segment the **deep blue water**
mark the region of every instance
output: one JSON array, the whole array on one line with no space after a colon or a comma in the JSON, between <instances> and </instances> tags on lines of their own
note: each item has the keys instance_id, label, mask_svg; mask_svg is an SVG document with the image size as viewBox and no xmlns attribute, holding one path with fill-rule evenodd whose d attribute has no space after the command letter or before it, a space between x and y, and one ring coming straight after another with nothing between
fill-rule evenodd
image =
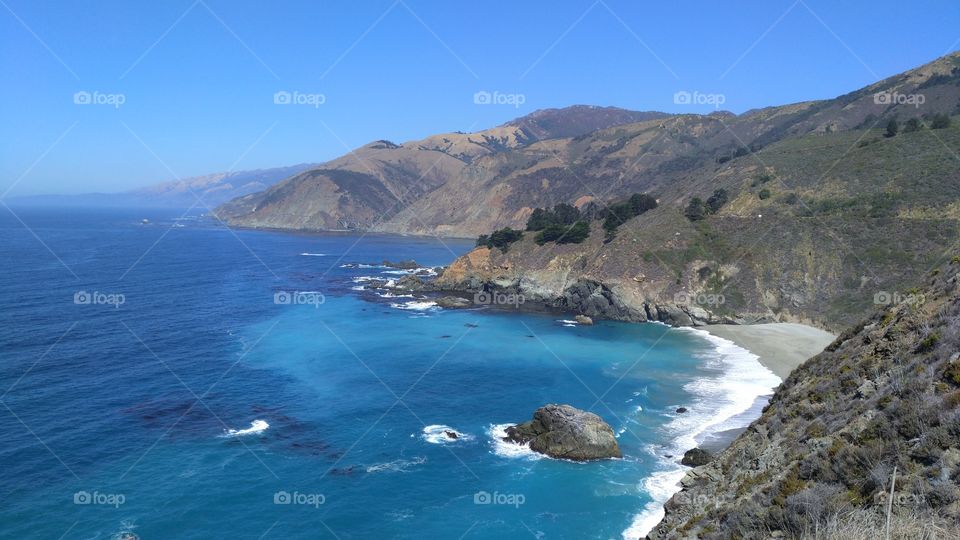
<instances>
[{"instance_id":1,"label":"deep blue water","mask_svg":"<svg viewBox=\"0 0 960 540\"><path fill-rule=\"evenodd\" d=\"M525 538L619 538L632 525L656 519L655 510L682 472L674 461L708 423L718 430L777 382L742 350L692 332L651 324L637 325L603 322L591 327L563 325L561 316L484 310L438 310L405 298L383 298L359 288L362 276L381 277L387 269L356 264L413 258L425 266L446 264L472 246L464 241L366 235L303 235L228 230L214 221L161 210L15 210L19 218L0 209L0 459L0 538L119 538L130 531L142 538ZM528 451L496 441L494 425L527 420L536 408L551 401L567 403L601 414L618 433L625 459L584 464L537 458ZM277 304L274 295L300 290L319 304ZM441 429L444 425L464 435L454 442L427 435ZM265 424L270 427L245 434L229 433ZM686 416L673 412L678 405L692 409Z\"/></svg>"}]
</instances>

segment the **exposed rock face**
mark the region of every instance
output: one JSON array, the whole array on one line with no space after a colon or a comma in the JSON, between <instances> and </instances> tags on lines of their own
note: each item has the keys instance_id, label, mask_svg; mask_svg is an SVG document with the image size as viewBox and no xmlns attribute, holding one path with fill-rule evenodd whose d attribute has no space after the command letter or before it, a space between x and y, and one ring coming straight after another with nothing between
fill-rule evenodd
<instances>
[{"instance_id":1,"label":"exposed rock face","mask_svg":"<svg viewBox=\"0 0 960 540\"><path fill-rule=\"evenodd\" d=\"M621 453L612 428L597 415L566 405L550 404L540 408L534 413L533 420L508 428L506 440L522 444L529 443L531 449L552 457L580 461L622 457Z\"/></svg>"},{"instance_id":2,"label":"exposed rock face","mask_svg":"<svg viewBox=\"0 0 960 540\"><path fill-rule=\"evenodd\" d=\"M594 323L592 318L585 315L576 315L575 320L578 324L583 325L593 325Z\"/></svg>"},{"instance_id":3,"label":"exposed rock face","mask_svg":"<svg viewBox=\"0 0 960 540\"><path fill-rule=\"evenodd\" d=\"M686 451L681 461L681 464L693 467L698 467L707 464L713 459L713 455L708 451L698 448L693 448L693 449Z\"/></svg>"},{"instance_id":4,"label":"exposed rock face","mask_svg":"<svg viewBox=\"0 0 960 540\"><path fill-rule=\"evenodd\" d=\"M444 296L435 300L438 306L444 308L464 308L469 307L473 304L470 300L460 297L452 296Z\"/></svg>"}]
</instances>

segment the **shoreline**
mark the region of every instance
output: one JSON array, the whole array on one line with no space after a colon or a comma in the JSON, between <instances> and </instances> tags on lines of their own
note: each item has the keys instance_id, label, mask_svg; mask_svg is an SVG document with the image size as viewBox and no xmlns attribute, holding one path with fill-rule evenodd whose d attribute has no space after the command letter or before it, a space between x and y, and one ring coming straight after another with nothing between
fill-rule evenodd
<instances>
[{"instance_id":1,"label":"shoreline","mask_svg":"<svg viewBox=\"0 0 960 540\"><path fill-rule=\"evenodd\" d=\"M644 486L653 499L636 515L628 529L623 532L623 539L642 538L663 519L665 502L680 490L680 481L691 468L680 464L677 457L692 448L698 447L717 454L725 450L760 415L760 411L775 390L789 375L791 371L808 359L822 351L835 337L830 333L808 326L792 323L769 323L754 325L711 325L695 327L680 327L711 342L717 356L725 365L725 373L701 388L709 389L705 394L701 393L699 406L719 400L719 409L708 413L706 418L697 418L707 423L682 424L695 418L693 410L672 421L684 430L674 439L673 457L662 460L666 468L656 472L644 481ZM749 402L743 400L749 395Z\"/></svg>"},{"instance_id":2,"label":"shoreline","mask_svg":"<svg viewBox=\"0 0 960 540\"><path fill-rule=\"evenodd\" d=\"M749 325L709 325L697 327L715 336L728 340L758 356L758 361L782 380L786 380L793 370L807 360L823 351L837 336L820 329L796 323L766 323Z\"/></svg>"}]
</instances>

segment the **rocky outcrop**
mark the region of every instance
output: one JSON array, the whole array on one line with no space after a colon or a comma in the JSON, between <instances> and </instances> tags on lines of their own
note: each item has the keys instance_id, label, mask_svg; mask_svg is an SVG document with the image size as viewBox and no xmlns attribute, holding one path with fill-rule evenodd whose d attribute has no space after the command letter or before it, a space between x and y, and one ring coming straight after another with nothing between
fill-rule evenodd
<instances>
[{"instance_id":1,"label":"rocky outcrop","mask_svg":"<svg viewBox=\"0 0 960 540\"><path fill-rule=\"evenodd\" d=\"M891 538L960 538L960 385L960 353L960 256L954 256L952 262L926 275L927 287L918 290L918 302L892 304L844 332L825 351L797 368L777 390L760 417L717 457L688 471L680 483L683 488L665 504L666 517L648 534L648 539L813 538L811 531L821 531L820 538L883 538L890 510ZM692 450L683 459L693 465L701 462ZM888 501L892 483L895 497Z\"/></svg>"},{"instance_id":2,"label":"rocky outcrop","mask_svg":"<svg viewBox=\"0 0 960 540\"><path fill-rule=\"evenodd\" d=\"M540 408L535 412L531 421L507 428L505 440L521 444L529 444L531 450L556 458L580 461L622 457L621 453L612 428L597 415L566 405L550 404Z\"/></svg>"},{"instance_id":3,"label":"rocky outcrop","mask_svg":"<svg viewBox=\"0 0 960 540\"><path fill-rule=\"evenodd\" d=\"M444 296L434 300L439 307L450 309L463 308L469 307L473 305L471 301L465 298L453 296Z\"/></svg>"},{"instance_id":4,"label":"rocky outcrop","mask_svg":"<svg viewBox=\"0 0 960 540\"><path fill-rule=\"evenodd\" d=\"M713 459L713 455L708 451L698 448L694 448L685 452L683 457L681 460L681 464L692 467L698 467L707 464Z\"/></svg>"}]
</instances>

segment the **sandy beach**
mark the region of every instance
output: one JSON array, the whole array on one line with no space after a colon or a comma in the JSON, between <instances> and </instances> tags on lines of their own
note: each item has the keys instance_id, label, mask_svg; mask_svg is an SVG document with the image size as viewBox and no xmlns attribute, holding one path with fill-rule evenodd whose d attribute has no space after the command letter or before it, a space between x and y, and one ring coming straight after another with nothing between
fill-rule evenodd
<instances>
[{"instance_id":1,"label":"sandy beach","mask_svg":"<svg viewBox=\"0 0 960 540\"><path fill-rule=\"evenodd\" d=\"M801 324L789 323L772 323L753 325L708 325L699 328L712 334L729 340L759 356L759 361L782 379L786 379L792 370L811 357L819 353L837 337L823 330Z\"/></svg>"}]
</instances>

